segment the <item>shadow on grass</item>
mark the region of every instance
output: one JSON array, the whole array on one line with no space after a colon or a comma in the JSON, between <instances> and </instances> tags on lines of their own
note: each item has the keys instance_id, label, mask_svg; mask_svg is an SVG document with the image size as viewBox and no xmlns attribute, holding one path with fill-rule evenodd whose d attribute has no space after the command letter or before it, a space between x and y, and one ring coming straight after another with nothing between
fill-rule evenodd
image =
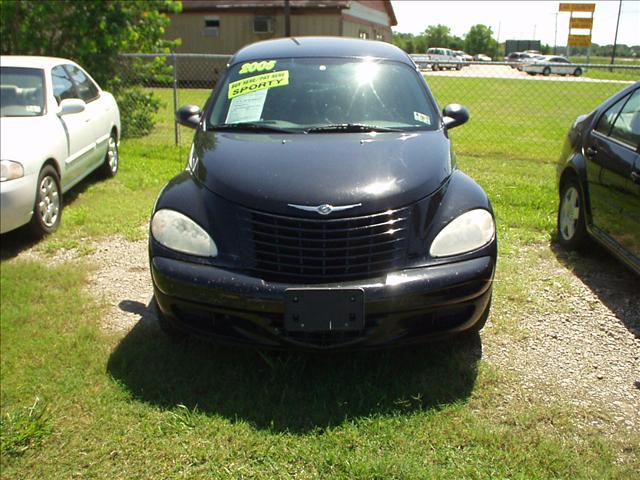
<instances>
[{"instance_id":1,"label":"shadow on grass","mask_svg":"<svg viewBox=\"0 0 640 480\"><path fill-rule=\"evenodd\" d=\"M19 228L1 235L0 238L0 261L8 260L17 256L23 251L31 248L42 240L33 236L28 224ZM98 172L94 172L81 182L63 195L63 211L61 221L64 222L64 208L72 203L83 193L93 185L104 180L104 177Z\"/></svg>"},{"instance_id":2,"label":"shadow on grass","mask_svg":"<svg viewBox=\"0 0 640 480\"><path fill-rule=\"evenodd\" d=\"M444 405L465 400L472 392L477 376L477 364L482 354L482 346L478 335L462 340L428 344L412 350L393 350L373 352L318 354L270 352L243 348L223 347L194 339L175 344L153 325L149 324L149 309L139 302L125 301L120 307L140 315L141 320L116 347L109 358L107 369L113 378L130 391L135 399L164 408L172 408L180 404L207 414L220 415L232 421L245 421L259 429L301 433L326 428L350 420L381 414L407 413L428 409L437 409Z\"/></svg>"},{"instance_id":3,"label":"shadow on grass","mask_svg":"<svg viewBox=\"0 0 640 480\"><path fill-rule=\"evenodd\" d=\"M637 276L605 249L595 242L591 242L587 251L583 252L568 252L553 242L550 246L559 261L572 271L627 328L636 338L640 338L640 304L638 300L639 286L640 282Z\"/></svg>"},{"instance_id":4,"label":"shadow on grass","mask_svg":"<svg viewBox=\"0 0 640 480\"><path fill-rule=\"evenodd\" d=\"M23 251L29 249L39 242L39 240L34 238L33 237L29 229L25 226L0 235L0 260L5 261L13 258L20 254Z\"/></svg>"}]
</instances>

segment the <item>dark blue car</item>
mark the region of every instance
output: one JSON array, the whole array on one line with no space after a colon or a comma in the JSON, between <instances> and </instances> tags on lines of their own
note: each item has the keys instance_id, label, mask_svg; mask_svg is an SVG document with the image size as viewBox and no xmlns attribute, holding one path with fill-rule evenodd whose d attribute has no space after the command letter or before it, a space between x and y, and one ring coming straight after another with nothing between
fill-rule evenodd
<instances>
[{"instance_id":1,"label":"dark blue car","mask_svg":"<svg viewBox=\"0 0 640 480\"><path fill-rule=\"evenodd\" d=\"M577 118L568 135L558 166L560 201L557 226L559 243L569 249L583 248L593 238L610 251L634 271L640 273L640 83L636 82L607 100L589 114Z\"/></svg>"},{"instance_id":2,"label":"dark blue car","mask_svg":"<svg viewBox=\"0 0 640 480\"><path fill-rule=\"evenodd\" d=\"M177 112L178 121L196 130L187 169L162 189L151 219L149 250L155 298L162 328L171 335L194 333L225 341L263 346L311 349L360 348L412 343L482 328L489 313L496 260L495 222L488 196L474 181L458 169L447 131L469 119L466 109L453 103L441 113L423 77L407 54L390 44L343 38L309 37L265 41L243 48L233 58L202 111L196 106L185 106Z\"/></svg>"}]
</instances>

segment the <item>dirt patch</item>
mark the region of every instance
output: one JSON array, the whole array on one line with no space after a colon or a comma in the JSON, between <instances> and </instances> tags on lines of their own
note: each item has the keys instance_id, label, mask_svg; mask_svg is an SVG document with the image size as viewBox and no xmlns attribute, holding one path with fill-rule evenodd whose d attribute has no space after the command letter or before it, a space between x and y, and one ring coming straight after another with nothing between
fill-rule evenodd
<instances>
[{"instance_id":1,"label":"dirt patch","mask_svg":"<svg viewBox=\"0 0 640 480\"><path fill-rule=\"evenodd\" d=\"M114 331L128 331L141 320L154 325L155 320L148 311L147 307L152 298L153 292L148 260L148 240L134 241L128 241L121 238L116 238L108 241L94 244L95 252L89 256L89 261L97 267L90 277L88 289L93 292L97 292L108 305L108 311L103 320L102 325L104 329Z\"/></svg>"},{"instance_id":2,"label":"dirt patch","mask_svg":"<svg viewBox=\"0 0 640 480\"><path fill-rule=\"evenodd\" d=\"M587 424L612 433L621 428L636 432L640 430L640 307L638 278L607 254L599 252L576 260L559 251L554 253L546 245L532 256L536 259L528 265L527 271L530 275L529 292L532 303L530 311L520 311L519 326L523 333L517 341L505 336L487 335L492 330L491 319L484 334L484 359L515 375L518 380L515 390L535 391L544 401L560 400L598 413L584 420Z\"/></svg>"}]
</instances>

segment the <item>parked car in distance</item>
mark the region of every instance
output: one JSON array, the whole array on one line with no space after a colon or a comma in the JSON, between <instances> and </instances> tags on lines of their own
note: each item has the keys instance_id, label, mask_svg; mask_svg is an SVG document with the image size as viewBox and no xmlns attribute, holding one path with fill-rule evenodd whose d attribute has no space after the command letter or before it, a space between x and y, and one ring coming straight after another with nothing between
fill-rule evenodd
<instances>
[{"instance_id":1,"label":"parked car in distance","mask_svg":"<svg viewBox=\"0 0 640 480\"><path fill-rule=\"evenodd\" d=\"M492 58L484 54L478 54L474 56L474 60L478 61L487 62L491 62L492 60Z\"/></svg>"},{"instance_id":2,"label":"parked car in distance","mask_svg":"<svg viewBox=\"0 0 640 480\"><path fill-rule=\"evenodd\" d=\"M557 226L559 244L572 250L583 247L593 238L640 275L640 80L610 98L587 115L578 117L568 134L558 166L558 183L560 198Z\"/></svg>"},{"instance_id":3,"label":"parked car in distance","mask_svg":"<svg viewBox=\"0 0 640 480\"><path fill-rule=\"evenodd\" d=\"M580 76L584 73L584 69L579 66L573 65L566 57L549 55L535 57L531 62L525 64L522 68L523 71L531 75L541 74L548 77L551 74Z\"/></svg>"},{"instance_id":4,"label":"parked car in distance","mask_svg":"<svg viewBox=\"0 0 640 480\"><path fill-rule=\"evenodd\" d=\"M451 49L445 48L429 48L426 53L428 58L431 63L432 70L436 71L442 69L453 69L460 70L463 65L462 59L455 54Z\"/></svg>"},{"instance_id":5,"label":"parked car in distance","mask_svg":"<svg viewBox=\"0 0 640 480\"><path fill-rule=\"evenodd\" d=\"M473 61L473 57L463 51L453 51L454 55L455 55L460 58L463 62L468 62Z\"/></svg>"},{"instance_id":6,"label":"parked car in distance","mask_svg":"<svg viewBox=\"0 0 640 480\"><path fill-rule=\"evenodd\" d=\"M523 63L527 63L530 59L535 58L541 56L536 54L527 52L511 52L508 56L504 57L504 61L511 64L511 68L515 68L520 67Z\"/></svg>"},{"instance_id":7,"label":"parked car in distance","mask_svg":"<svg viewBox=\"0 0 640 480\"><path fill-rule=\"evenodd\" d=\"M157 199L150 223L149 251L152 279L160 326L171 335L189 332L225 340L262 346L313 349L363 348L414 343L464 332L476 332L483 326L489 313L496 258L496 230L489 198L477 183L458 169L447 131L467 121L469 112L457 103L446 106L441 113L426 83L407 53L388 43L329 37L303 37L262 41L237 51L204 108L184 106L177 113L178 122L196 129L187 169L169 182Z\"/></svg>"},{"instance_id":8,"label":"parked car in distance","mask_svg":"<svg viewBox=\"0 0 640 480\"><path fill-rule=\"evenodd\" d=\"M102 90L86 71L70 60L59 58L27 56L1 56L0 61L0 211L0 234L27 224L37 237L53 232L60 223L62 208L62 195L96 169L101 169L105 176L112 177L119 171L118 146L120 130L120 117L117 103L111 94Z\"/></svg>"}]
</instances>

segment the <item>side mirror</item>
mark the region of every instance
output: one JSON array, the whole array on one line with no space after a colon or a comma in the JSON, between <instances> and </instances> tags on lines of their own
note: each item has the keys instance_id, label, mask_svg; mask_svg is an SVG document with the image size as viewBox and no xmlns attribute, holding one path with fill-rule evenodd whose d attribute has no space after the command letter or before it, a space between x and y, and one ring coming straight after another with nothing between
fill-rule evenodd
<instances>
[{"instance_id":1,"label":"side mirror","mask_svg":"<svg viewBox=\"0 0 640 480\"><path fill-rule=\"evenodd\" d=\"M184 126L191 128L197 128L200 120L201 112L200 108L196 105L187 105L179 108L176 113L176 119L178 123Z\"/></svg>"},{"instance_id":2,"label":"side mirror","mask_svg":"<svg viewBox=\"0 0 640 480\"><path fill-rule=\"evenodd\" d=\"M57 114L58 116L62 116L66 115L79 113L84 111L86 107L86 103L81 99L73 98L68 99L61 100Z\"/></svg>"},{"instance_id":3,"label":"side mirror","mask_svg":"<svg viewBox=\"0 0 640 480\"><path fill-rule=\"evenodd\" d=\"M449 129L456 127L463 124L468 121L469 117L469 111L463 106L459 104L450 104L445 106L443 110L443 119L445 127Z\"/></svg>"}]
</instances>

